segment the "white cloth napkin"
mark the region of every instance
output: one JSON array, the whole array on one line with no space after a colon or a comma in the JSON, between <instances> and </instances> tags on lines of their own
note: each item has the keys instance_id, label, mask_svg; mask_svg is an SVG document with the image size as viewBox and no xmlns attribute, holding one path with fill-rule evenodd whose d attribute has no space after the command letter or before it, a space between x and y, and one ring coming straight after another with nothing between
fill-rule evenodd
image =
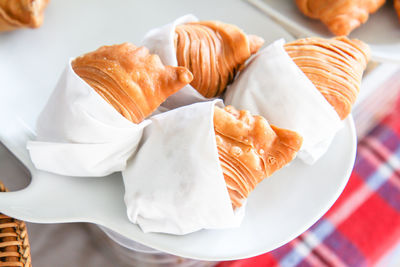
<instances>
[{"instance_id":1,"label":"white cloth napkin","mask_svg":"<svg viewBox=\"0 0 400 267\"><path fill-rule=\"evenodd\" d=\"M334 109L306 76L296 65L284 49L284 40L278 40L259 52L239 74L231 86L227 89L225 97L225 104L234 106L239 109L247 109L254 114L263 115L271 124L298 132L303 138L303 144L297 156L308 164L312 164L320 158L327 150L335 134L342 126L341 120Z\"/></svg>"},{"instance_id":2,"label":"white cloth napkin","mask_svg":"<svg viewBox=\"0 0 400 267\"><path fill-rule=\"evenodd\" d=\"M160 114L151 118L152 123L144 129L144 135L139 148L128 164L127 168L123 173L125 188L125 200L128 216L131 221L138 224L144 232L159 232L182 235L202 229L225 228L239 226L244 214L244 207L234 213L219 161L213 124L213 111L216 100L189 105Z\"/></svg>"},{"instance_id":3,"label":"white cloth napkin","mask_svg":"<svg viewBox=\"0 0 400 267\"><path fill-rule=\"evenodd\" d=\"M178 66L178 64L175 49L174 39L176 26L185 23L199 21L196 17L190 14L188 14L177 19L171 23L151 30L146 34L142 42L142 45L148 48L151 53L157 54L165 65ZM171 109L197 102L211 100L204 97L195 89L189 84L168 98L163 104L164 107Z\"/></svg>"},{"instance_id":4,"label":"white cloth napkin","mask_svg":"<svg viewBox=\"0 0 400 267\"><path fill-rule=\"evenodd\" d=\"M135 150L141 138L143 129L150 121L146 120L139 124L135 124L127 120L119 113L73 71L70 61L60 79L47 104L41 113L37 122L37 141L29 141L27 145L32 160L36 168L63 175L76 176L103 176L125 169L127 160Z\"/></svg>"}]
</instances>

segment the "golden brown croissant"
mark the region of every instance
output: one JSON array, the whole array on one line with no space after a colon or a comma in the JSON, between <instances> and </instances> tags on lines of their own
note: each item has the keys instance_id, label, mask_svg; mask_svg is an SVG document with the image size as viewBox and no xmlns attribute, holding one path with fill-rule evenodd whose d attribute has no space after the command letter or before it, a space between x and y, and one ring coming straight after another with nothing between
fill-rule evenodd
<instances>
[{"instance_id":1,"label":"golden brown croissant","mask_svg":"<svg viewBox=\"0 0 400 267\"><path fill-rule=\"evenodd\" d=\"M93 52L89 53L77 58L72 62L72 66L75 72L93 88L120 113L129 120L135 123L141 122L154 111L169 96L173 94L192 81L193 77L189 70L183 67L164 66L158 56L149 54L148 48L142 47L137 47L130 43L125 43L120 45L104 46Z\"/></svg>"},{"instance_id":2,"label":"golden brown croissant","mask_svg":"<svg viewBox=\"0 0 400 267\"><path fill-rule=\"evenodd\" d=\"M228 106L223 109L215 107L214 112L214 126L220 162L229 194L234 208L240 207L249 194L255 187L260 182L291 161L292 161L302 144L302 137L295 132L279 128L271 125L261 116L253 116L247 111L243 110L239 111L232 106Z\"/></svg>"},{"instance_id":3,"label":"golden brown croissant","mask_svg":"<svg viewBox=\"0 0 400 267\"><path fill-rule=\"evenodd\" d=\"M399 18L400 21L400 0L394 0L394 6Z\"/></svg>"},{"instance_id":4,"label":"golden brown croissant","mask_svg":"<svg viewBox=\"0 0 400 267\"><path fill-rule=\"evenodd\" d=\"M0 0L0 31L8 31L23 27L36 28L42 25L43 19L43 12L49 1L50 0Z\"/></svg>"},{"instance_id":5,"label":"golden brown croissant","mask_svg":"<svg viewBox=\"0 0 400 267\"><path fill-rule=\"evenodd\" d=\"M337 37L332 39L314 38L306 38L285 44L285 49L296 64L304 73L335 109L342 121L349 114L359 92L363 72L365 69L370 56L369 47L364 43L355 39L351 40L345 37Z\"/></svg>"},{"instance_id":6,"label":"golden brown croissant","mask_svg":"<svg viewBox=\"0 0 400 267\"><path fill-rule=\"evenodd\" d=\"M264 41L262 38L252 35L247 35L240 29L236 26L216 21L202 21L183 24L176 27L175 34L175 46L178 64L187 68L193 73L194 78L191 84L198 92L204 96L209 98L221 95L229 83L231 83L236 73L243 63L263 45Z\"/></svg>"},{"instance_id":7,"label":"golden brown croissant","mask_svg":"<svg viewBox=\"0 0 400 267\"><path fill-rule=\"evenodd\" d=\"M385 2L385 0L296 0L296 3L301 12L308 17L321 20L330 30L330 31L336 35L348 35L353 30L366 22L370 14L376 12Z\"/></svg>"}]
</instances>

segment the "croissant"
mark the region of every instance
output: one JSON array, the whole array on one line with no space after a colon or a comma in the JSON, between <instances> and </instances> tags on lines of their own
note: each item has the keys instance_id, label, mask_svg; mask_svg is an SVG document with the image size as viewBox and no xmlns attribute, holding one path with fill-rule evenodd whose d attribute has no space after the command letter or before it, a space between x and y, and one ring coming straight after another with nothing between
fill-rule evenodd
<instances>
[{"instance_id":1,"label":"croissant","mask_svg":"<svg viewBox=\"0 0 400 267\"><path fill-rule=\"evenodd\" d=\"M31 28L35 28L40 27L43 21L43 13L49 1L50 0L0 0L0 31L10 31L19 28L27 27Z\"/></svg>"},{"instance_id":2,"label":"croissant","mask_svg":"<svg viewBox=\"0 0 400 267\"><path fill-rule=\"evenodd\" d=\"M156 110L159 105L169 96L173 94L192 81L193 77L189 70L183 67L164 66L158 56L149 54L148 48L142 47L137 47L130 43L119 44L121 45L104 46L93 52L88 53L73 60L72 65L73 70L110 104L126 118L134 123L139 123Z\"/></svg>"},{"instance_id":3,"label":"croissant","mask_svg":"<svg viewBox=\"0 0 400 267\"><path fill-rule=\"evenodd\" d=\"M240 29L236 26L216 21L203 21L199 22L194 22L178 25L175 31L175 46L178 64L187 68L193 73L194 78L191 84L199 93L208 98L221 95L229 83L233 81L235 75L245 61L253 54L257 52L264 42L262 38L252 35L247 35Z\"/></svg>"},{"instance_id":4,"label":"croissant","mask_svg":"<svg viewBox=\"0 0 400 267\"><path fill-rule=\"evenodd\" d=\"M332 39L314 38L306 38L285 44L285 49L294 62L299 67L326 99L334 108L342 120L347 117L358 95L361 83L362 75L365 69L370 56L370 51L368 46L364 43L355 39L351 40L345 37L337 37Z\"/></svg>"},{"instance_id":5,"label":"croissant","mask_svg":"<svg viewBox=\"0 0 400 267\"><path fill-rule=\"evenodd\" d=\"M356 28L367 21L369 14L376 12L385 2L385 0L296 0L296 4L301 12L308 17L321 20L329 29L334 35L347 35Z\"/></svg>"},{"instance_id":6,"label":"croissant","mask_svg":"<svg viewBox=\"0 0 400 267\"><path fill-rule=\"evenodd\" d=\"M394 0L394 6L398 15L400 21L400 0Z\"/></svg>"},{"instance_id":7,"label":"croissant","mask_svg":"<svg viewBox=\"0 0 400 267\"><path fill-rule=\"evenodd\" d=\"M262 116L252 116L249 111L244 110L238 111L233 106L228 106L223 109L215 107L214 112L214 127L220 162L230 198L234 208L240 207L249 194L255 187L260 182L291 161L292 161L302 144L302 137L295 132L270 125Z\"/></svg>"}]
</instances>

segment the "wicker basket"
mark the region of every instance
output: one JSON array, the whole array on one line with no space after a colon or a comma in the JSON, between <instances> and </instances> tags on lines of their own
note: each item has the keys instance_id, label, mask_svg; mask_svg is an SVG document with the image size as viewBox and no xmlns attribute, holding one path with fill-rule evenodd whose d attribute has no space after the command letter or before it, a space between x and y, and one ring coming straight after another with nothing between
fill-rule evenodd
<instances>
[{"instance_id":1,"label":"wicker basket","mask_svg":"<svg viewBox=\"0 0 400 267\"><path fill-rule=\"evenodd\" d=\"M30 248L28 236L26 226L24 222L15 219L7 216L0 213L0 267L32 267L31 261ZM0 181L0 192L4 192L7 191L3 184Z\"/></svg>"}]
</instances>

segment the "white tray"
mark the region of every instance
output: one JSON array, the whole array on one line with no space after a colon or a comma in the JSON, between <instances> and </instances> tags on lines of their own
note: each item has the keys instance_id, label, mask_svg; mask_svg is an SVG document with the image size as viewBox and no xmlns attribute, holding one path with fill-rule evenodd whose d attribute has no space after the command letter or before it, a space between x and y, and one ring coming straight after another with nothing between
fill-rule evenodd
<instances>
[{"instance_id":1,"label":"white tray","mask_svg":"<svg viewBox=\"0 0 400 267\"><path fill-rule=\"evenodd\" d=\"M351 38L357 38L368 43L371 47L373 60L381 62L395 62L400 63L400 23L393 6L393 1L388 1L385 5L374 14L371 14L368 21L363 25L352 32L349 36ZM317 20L310 19L304 16L298 9L294 0L246 0L248 1L282 25L297 38L311 36L334 37L325 26Z\"/></svg>"},{"instance_id":2,"label":"white tray","mask_svg":"<svg viewBox=\"0 0 400 267\"><path fill-rule=\"evenodd\" d=\"M167 23L177 17L190 12L202 19L216 19L237 24L246 31L264 37L268 43L282 37L290 40L291 36L275 23L242 1L225 0L221 1L134 1L120 0L116 1L76 0L65 1L53 0L47 10L45 24L38 31L22 30L0 35L0 140L25 164L32 174L32 183L22 191L0 194L0 212L23 220L40 223L89 222L104 226L126 238L158 250L184 257L205 260L230 260L249 257L270 251L288 242L306 230L324 214L339 196L347 182L353 166L356 149L356 139L352 117L344 122L345 127L337 134L329 151L317 164L311 167L296 161L260 184L249 198L246 216L241 227L236 229L214 231L208 230L182 236L142 233L138 227L128 221L123 200L124 189L120 173L102 178L76 178L60 176L36 170L31 164L25 146L27 140L33 138L34 123L69 58L95 49L101 45L129 41L138 43L146 31L153 27Z\"/></svg>"}]
</instances>

